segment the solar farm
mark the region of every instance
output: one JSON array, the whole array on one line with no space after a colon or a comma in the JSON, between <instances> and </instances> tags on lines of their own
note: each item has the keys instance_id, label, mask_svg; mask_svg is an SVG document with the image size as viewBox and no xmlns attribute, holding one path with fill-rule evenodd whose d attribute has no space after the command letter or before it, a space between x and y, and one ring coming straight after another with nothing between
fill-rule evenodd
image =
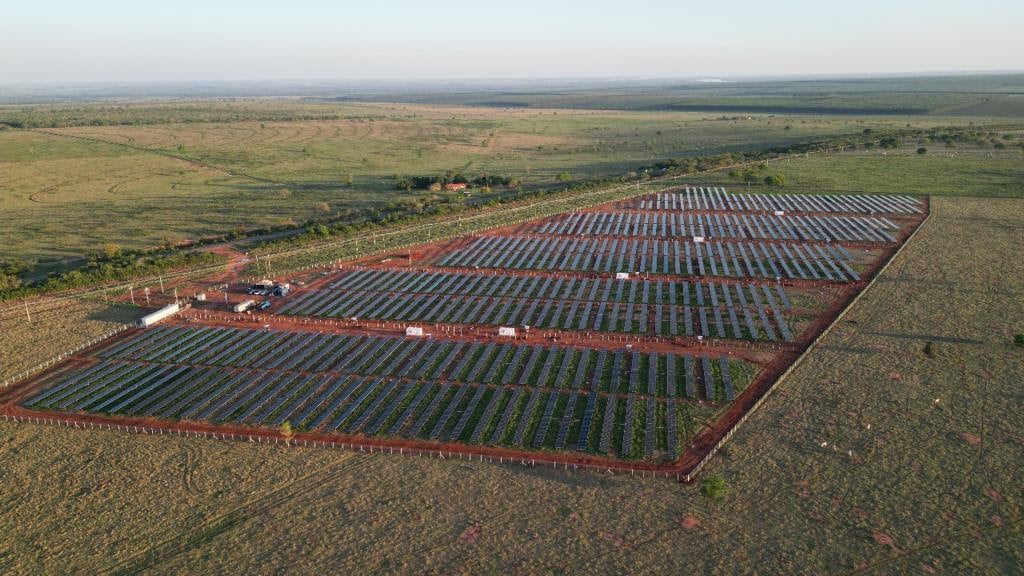
<instances>
[{"instance_id":1,"label":"solar farm","mask_svg":"<svg viewBox=\"0 0 1024 576\"><path fill-rule=\"evenodd\" d=\"M694 464L754 406L778 378L850 302L927 215L927 200L898 195L753 194L714 188L680 188L333 266L280 299L269 310L238 314L204 301L153 327L133 329L75 355L8 393L4 411L18 415L44 415L97 422L133 422L159 427L257 433L360 446L388 446L622 468L678 471Z\"/></svg>"}]
</instances>

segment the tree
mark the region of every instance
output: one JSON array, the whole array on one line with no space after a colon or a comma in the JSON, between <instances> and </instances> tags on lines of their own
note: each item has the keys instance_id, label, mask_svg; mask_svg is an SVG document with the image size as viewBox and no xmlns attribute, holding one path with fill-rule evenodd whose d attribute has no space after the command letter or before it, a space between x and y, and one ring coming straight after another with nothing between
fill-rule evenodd
<instances>
[{"instance_id":1,"label":"tree","mask_svg":"<svg viewBox=\"0 0 1024 576\"><path fill-rule=\"evenodd\" d=\"M317 212L318 211L324 213L328 213L332 211L329 205L325 202L321 202L316 205Z\"/></svg>"},{"instance_id":2,"label":"tree","mask_svg":"<svg viewBox=\"0 0 1024 576\"><path fill-rule=\"evenodd\" d=\"M713 475L704 479L701 484L700 490L703 495L713 501L720 501L724 498L728 491L728 487L724 478L720 475Z\"/></svg>"},{"instance_id":3,"label":"tree","mask_svg":"<svg viewBox=\"0 0 1024 576\"><path fill-rule=\"evenodd\" d=\"M294 435L294 431L292 426L289 421L285 421L280 427L280 432L286 443L289 445Z\"/></svg>"},{"instance_id":4,"label":"tree","mask_svg":"<svg viewBox=\"0 0 1024 576\"><path fill-rule=\"evenodd\" d=\"M920 155L925 155L927 152L927 148L923 147L919 147L916 152Z\"/></svg>"},{"instance_id":5,"label":"tree","mask_svg":"<svg viewBox=\"0 0 1024 576\"><path fill-rule=\"evenodd\" d=\"M1014 335L1013 340L1015 346L1017 347L1024 348L1024 333L1019 333Z\"/></svg>"},{"instance_id":6,"label":"tree","mask_svg":"<svg viewBox=\"0 0 1024 576\"><path fill-rule=\"evenodd\" d=\"M926 356L930 358L934 357L933 343L931 341L927 341L924 346L923 352Z\"/></svg>"},{"instance_id":7,"label":"tree","mask_svg":"<svg viewBox=\"0 0 1024 576\"><path fill-rule=\"evenodd\" d=\"M353 176L351 173L347 173L343 176L342 181L343 185L350 187L353 185Z\"/></svg>"},{"instance_id":8,"label":"tree","mask_svg":"<svg viewBox=\"0 0 1024 576\"><path fill-rule=\"evenodd\" d=\"M769 186L781 187L785 185L785 179L783 175L779 174L769 175L764 178L764 183Z\"/></svg>"},{"instance_id":9,"label":"tree","mask_svg":"<svg viewBox=\"0 0 1024 576\"><path fill-rule=\"evenodd\" d=\"M752 171L748 170L743 173L742 179L744 183L750 184L758 182L761 179Z\"/></svg>"},{"instance_id":10,"label":"tree","mask_svg":"<svg viewBox=\"0 0 1024 576\"><path fill-rule=\"evenodd\" d=\"M557 182L565 182L570 180L571 179L571 175L567 172L561 172L563 173L559 173L556 177Z\"/></svg>"}]
</instances>

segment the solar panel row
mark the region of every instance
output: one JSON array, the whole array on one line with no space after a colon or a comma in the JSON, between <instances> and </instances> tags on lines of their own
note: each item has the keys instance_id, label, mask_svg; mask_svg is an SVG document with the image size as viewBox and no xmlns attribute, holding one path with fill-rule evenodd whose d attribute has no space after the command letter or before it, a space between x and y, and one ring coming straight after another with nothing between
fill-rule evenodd
<instances>
[{"instance_id":1,"label":"solar panel row","mask_svg":"<svg viewBox=\"0 0 1024 576\"><path fill-rule=\"evenodd\" d=\"M825 242L896 242L891 232L897 227L890 221L874 217L846 216L785 215L682 213L576 212L553 218L531 227L533 233L559 236L646 237L675 238L690 237L771 240L781 240Z\"/></svg>"},{"instance_id":2,"label":"solar panel row","mask_svg":"<svg viewBox=\"0 0 1024 576\"><path fill-rule=\"evenodd\" d=\"M627 204L632 207L648 210L696 210L773 212L777 211L798 212L838 212L868 214L914 214L922 212L923 207L919 199L905 195L846 195L824 194L757 194L729 192L720 187L688 187L679 192L659 193L655 195L634 199Z\"/></svg>"},{"instance_id":3,"label":"solar panel row","mask_svg":"<svg viewBox=\"0 0 1024 576\"><path fill-rule=\"evenodd\" d=\"M537 238L516 236L486 236L478 239L470 246L453 251L439 261L439 265L456 268L584 271L589 272L655 274L683 276L746 278L800 278L844 282L860 279L844 260L850 255L833 245L798 244L793 242L727 241L708 243L676 240L562 237Z\"/></svg>"}]
</instances>

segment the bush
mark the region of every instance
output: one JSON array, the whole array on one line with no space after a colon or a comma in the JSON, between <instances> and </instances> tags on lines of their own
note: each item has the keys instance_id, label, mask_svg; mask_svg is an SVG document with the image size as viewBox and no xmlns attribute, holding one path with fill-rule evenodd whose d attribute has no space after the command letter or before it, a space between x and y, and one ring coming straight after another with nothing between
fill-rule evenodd
<instances>
[{"instance_id":1,"label":"bush","mask_svg":"<svg viewBox=\"0 0 1024 576\"><path fill-rule=\"evenodd\" d=\"M917 150L917 154L921 155L925 155L927 152L927 148L923 147L919 147Z\"/></svg>"},{"instance_id":2,"label":"bush","mask_svg":"<svg viewBox=\"0 0 1024 576\"><path fill-rule=\"evenodd\" d=\"M286 443L289 444L294 436L294 429L289 421L286 421L280 425L280 432Z\"/></svg>"},{"instance_id":3,"label":"bush","mask_svg":"<svg viewBox=\"0 0 1024 576\"><path fill-rule=\"evenodd\" d=\"M933 343L931 341L927 341L924 346L923 352L928 358L934 357Z\"/></svg>"},{"instance_id":4,"label":"bush","mask_svg":"<svg viewBox=\"0 0 1024 576\"><path fill-rule=\"evenodd\" d=\"M893 149L897 148L901 146L901 142L898 137L891 136L880 138L879 145L884 149Z\"/></svg>"},{"instance_id":5,"label":"bush","mask_svg":"<svg viewBox=\"0 0 1024 576\"><path fill-rule=\"evenodd\" d=\"M1013 340L1014 346L1024 348L1024 333L1019 333L1014 335Z\"/></svg>"},{"instance_id":6,"label":"bush","mask_svg":"<svg viewBox=\"0 0 1024 576\"><path fill-rule=\"evenodd\" d=\"M720 475L714 475L704 479L701 483L700 492L706 497L713 501L721 501L727 493L728 489L725 479Z\"/></svg>"}]
</instances>

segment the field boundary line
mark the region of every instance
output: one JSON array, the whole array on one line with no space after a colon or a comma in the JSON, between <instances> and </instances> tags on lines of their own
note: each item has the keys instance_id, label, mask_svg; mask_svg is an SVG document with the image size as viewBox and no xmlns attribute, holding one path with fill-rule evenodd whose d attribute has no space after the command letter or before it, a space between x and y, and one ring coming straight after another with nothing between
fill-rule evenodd
<instances>
[{"instance_id":1,"label":"field boundary line","mask_svg":"<svg viewBox=\"0 0 1024 576\"><path fill-rule=\"evenodd\" d=\"M128 433L185 437L218 441L244 442L291 447L307 447L348 451L355 453L417 456L451 461L486 462L491 464L512 465L533 468L550 466L554 470L580 470L609 475L629 473L630 477L673 478L678 482L682 478L675 469L634 466L626 462L585 463L549 457L544 453L523 454L518 456L511 454L493 454L483 449L475 451L417 447L379 443L313 438L285 438L281 433L270 430L263 432L240 432L208 430L189 428L179 423L170 423L166 426L120 423L101 417L78 417L73 415L55 414L38 415L0 412L0 419L8 423L44 425L68 428L105 430Z\"/></svg>"}]
</instances>

